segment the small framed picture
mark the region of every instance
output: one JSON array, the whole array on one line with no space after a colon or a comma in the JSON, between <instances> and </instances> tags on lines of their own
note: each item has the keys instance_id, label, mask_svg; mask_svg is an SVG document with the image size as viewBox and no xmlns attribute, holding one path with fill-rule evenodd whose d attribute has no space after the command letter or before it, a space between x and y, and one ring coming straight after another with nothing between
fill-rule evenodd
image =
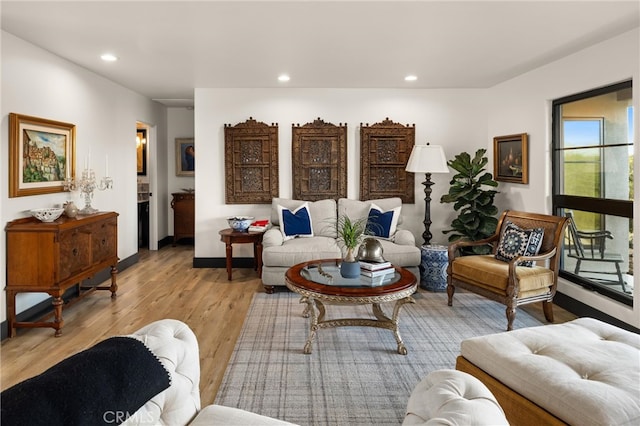
<instances>
[{"instance_id":1,"label":"small framed picture","mask_svg":"<svg viewBox=\"0 0 640 426\"><path fill-rule=\"evenodd\" d=\"M528 184L528 135L524 133L513 135L494 137L494 180L500 181L524 184Z\"/></svg>"},{"instance_id":2,"label":"small framed picture","mask_svg":"<svg viewBox=\"0 0 640 426\"><path fill-rule=\"evenodd\" d=\"M176 138L176 176L195 176L195 149L194 138Z\"/></svg>"},{"instance_id":3,"label":"small framed picture","mask_svg":"<svg viewBox=\"0 0 640 426\"><path fill-rule=\"evenodd\" d=\"M18 114L10 112L9 117L9 197L16 197L61 192L65 191L63 184L66 178L75 178L75 125L52 120Z\"/></svg>"}]
</instances>

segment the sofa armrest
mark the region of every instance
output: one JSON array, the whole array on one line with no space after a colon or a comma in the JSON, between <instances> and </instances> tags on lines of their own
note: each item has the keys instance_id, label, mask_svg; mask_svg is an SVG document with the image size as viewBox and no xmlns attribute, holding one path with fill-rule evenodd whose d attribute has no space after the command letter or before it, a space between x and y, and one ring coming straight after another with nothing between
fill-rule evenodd
<instances>
[{"instance_id":1,"label":"sofa armrest","mask_svg":"<svg viewBox=\"0 0 640 426\"><path fill-rule=\"evenodd\" d=\"M281 246L284 241L282 234L278 225L270 228L264 233L262 242L263 248L275 246Z\"/></svg>"},{"instance_id":2,"label":"sofa armrest","mask_svg":"<svg viewBox=\"0 0 640 426\"><path fill-rule=\"evenodd\" d=\"M164 319L152 323L128 336L142 341L164 366L171 376L171 386L151 399L142 407L128 418L123 424L127 426L159 424L172 425L186 425L200 411L200 393L199 389L200 369L199 349L197 339L192 330L183 322L172 319Z\"/></svg>"},{"instance_id":3,"label":"sofa armrest","mask_svg":"<svg viewBox=\"0 0 640 426\"><path fill-rule=\"evenodd\" d=\"M404 229L397 229L393 241L395 244L404 245L415 246L415 237L411 231Z\"/></svg>"}]
</instances>

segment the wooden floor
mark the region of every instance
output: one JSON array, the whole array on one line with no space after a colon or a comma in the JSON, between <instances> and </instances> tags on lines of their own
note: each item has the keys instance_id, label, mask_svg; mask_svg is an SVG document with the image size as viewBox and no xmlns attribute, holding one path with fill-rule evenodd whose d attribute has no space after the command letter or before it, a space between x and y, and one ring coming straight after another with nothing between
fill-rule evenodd
<instances>
[{"instance_id":1,"label":"wooden floor","mask_svg":"<svg viewBox=\"0 0 640 426\"><path fill-rule=\"evenodd\" d=\"M264 291L255 271L251 269L234 269L232 282L227 281L226 269L193 268L193 246L169 247L153 252L141 252L139 263L121 272L118 277L118 297L112 301L109 292L96 291L64 310L64 325L62 337L54 338L51 328L18 329L16 337L4 340L0 347L0 386L3 390L21 381L38 374L67 357L111 336L131 333L149 323L164 318L178 319L189 325L198 337L201 362L201 397L203 406L213 403L254 293ZM571 314L555 306L554 310L556 322L563 322L576 318ZM522 308L544 323L544 317L539 303Z\"/></svg>"}]
</instances>

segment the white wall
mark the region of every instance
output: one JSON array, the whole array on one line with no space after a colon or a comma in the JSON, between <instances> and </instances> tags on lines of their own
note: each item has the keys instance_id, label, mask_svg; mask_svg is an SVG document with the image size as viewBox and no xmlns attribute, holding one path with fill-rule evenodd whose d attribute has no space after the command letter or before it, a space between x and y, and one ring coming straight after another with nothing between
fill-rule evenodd
<instances>
[{"instance_id":1,"label":"white wall","mask_svg":"<svg viewBox=\"0 0 640 426\"><path fill-rule=\"evenodd\" d=\"M175 138L194 138L194 110L185 108L172 107L167 109L168 138L167 139L167 161L168 203L166 204L168 221L168 235L173 235L174 224L173 223L173 211L170 204L172 198L170 194L176 192L182 192L182 188L195 188L195 177L176 176L176 159ZM196 152L198 152L199 146L195 144ZM194 143L198 142L194 139Z\"/></svg>"},{"instance_id":2,"label":"white wall","mask_svg":"<svg viewBox=\"0 0 640 426\"><path fill-rule=\"evenodd\" d=\"M197 142L196 171L196 224L195 257L225 257L225 247L218 237L218 231L226 227L226 216L247 215L269 218L270 205L225 205L224 124L236 125L250 118L269 124L279 123L279 196L287 198L292 195L291 124L303 125L319 118L329 123L347 123L347 140L348 198L359 198L360 160L359 128L361 123L374 124L387 118L400 124L416 124L416 144L428 143L442 145L448 159L463 151L470 151L486 146L486 133L485 90L387 90L365 89L207 89L203 88L195 90L195 138ZM455 216L451 204L439 204L440 196L447 192L451 175L434 174L431 178L434 182L431 207L433 242L445 242L447 237L441 233ZM424 209L424 175L417 175L415 180L416 204L403 206L404 225L414 233L418 244L422 244ZM252 257L251 245L234 245L234 256Z\"/></svg>"},{"instance_id":3,"label":"white wall","mask_svg":"<svg viewBox=\"0 0 640 426\"><path fill-rule=\"evenodd\" d=\"M525 132L529 134L529 155L530 177L528 185L501 183L500 188L501 193L496 199L500 209L509 208L546 213L551 212L551 102L555 99L633 78L633 102L635 113L635 146L634 157L639 157L638 133L640 93L638 87L640 80L640 35L637 29L582 51L498 85L489 90L488 103L488 130L487 147L491 153L492 137ZM557 287L560 292L635 326L640 328L640 308L638 303L632 308L596 294L562 279ZM636 205L634 205L634 229L640 229L640 219ZM640 270L638 256L634 256L634 271ZM638 300L640 293L636 278L634 299ZM635 162L634 175L638 173L638 162ZM636 184L636 199L640 190Z\"/></svg>"},{"instance_id":4,"label":"white wall","mask_svg":"<svg viewBox=\"0 0 640 426\"><path fill-rule=\"evenodd\" d=\"M156 126L159 140L166 140L165 108L161 105L7 33L2 31L1 100L1 126L0 130L2 150L0 165L0 224L26 215L26 211L33 208L60 205L70 197L70 193L64 193L8 198L8 114L12 112L76 124L76 167L82 168L86 156L91 152L92 166L100 177L105 174L104 157L109 156L109 171L114 181L114 189L109 191L97 191L94 195L93 206L102 210L119 212L118 255L122 260L137 253L137 186L135 138L136 120ZM25 294L18 294L17 307L18 313L46 298L46 294ZM2 290L0 304L0 320L6 320L6 295ZM0 275L4 289L6 276L6 266L3 260L0 264ZM0 234L0 247L5 248L5 232ZM161 170L160 175L164 177L167 170ZM75 196L78 205L82 205L78 196Z\"/></svg>"}]
</instances>

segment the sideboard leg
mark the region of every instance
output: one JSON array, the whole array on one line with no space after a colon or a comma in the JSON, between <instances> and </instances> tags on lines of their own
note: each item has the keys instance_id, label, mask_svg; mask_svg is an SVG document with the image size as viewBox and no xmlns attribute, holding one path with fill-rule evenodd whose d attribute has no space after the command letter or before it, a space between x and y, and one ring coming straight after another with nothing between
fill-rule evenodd
<instances>
[{"instance_id":1,"label":"sideboard leg","mask_svg":"<svg viewBox=\"0 0 640 426\"><path fill-rule=\"evenodd\" d=\"M116 298L117 296L116 291L117 293L118 288L117 281L117 273L118 275L117 265L113 265L111 268L111 285L109 289L111 292L111 298Z\"/></svg>"}]
</instances>

